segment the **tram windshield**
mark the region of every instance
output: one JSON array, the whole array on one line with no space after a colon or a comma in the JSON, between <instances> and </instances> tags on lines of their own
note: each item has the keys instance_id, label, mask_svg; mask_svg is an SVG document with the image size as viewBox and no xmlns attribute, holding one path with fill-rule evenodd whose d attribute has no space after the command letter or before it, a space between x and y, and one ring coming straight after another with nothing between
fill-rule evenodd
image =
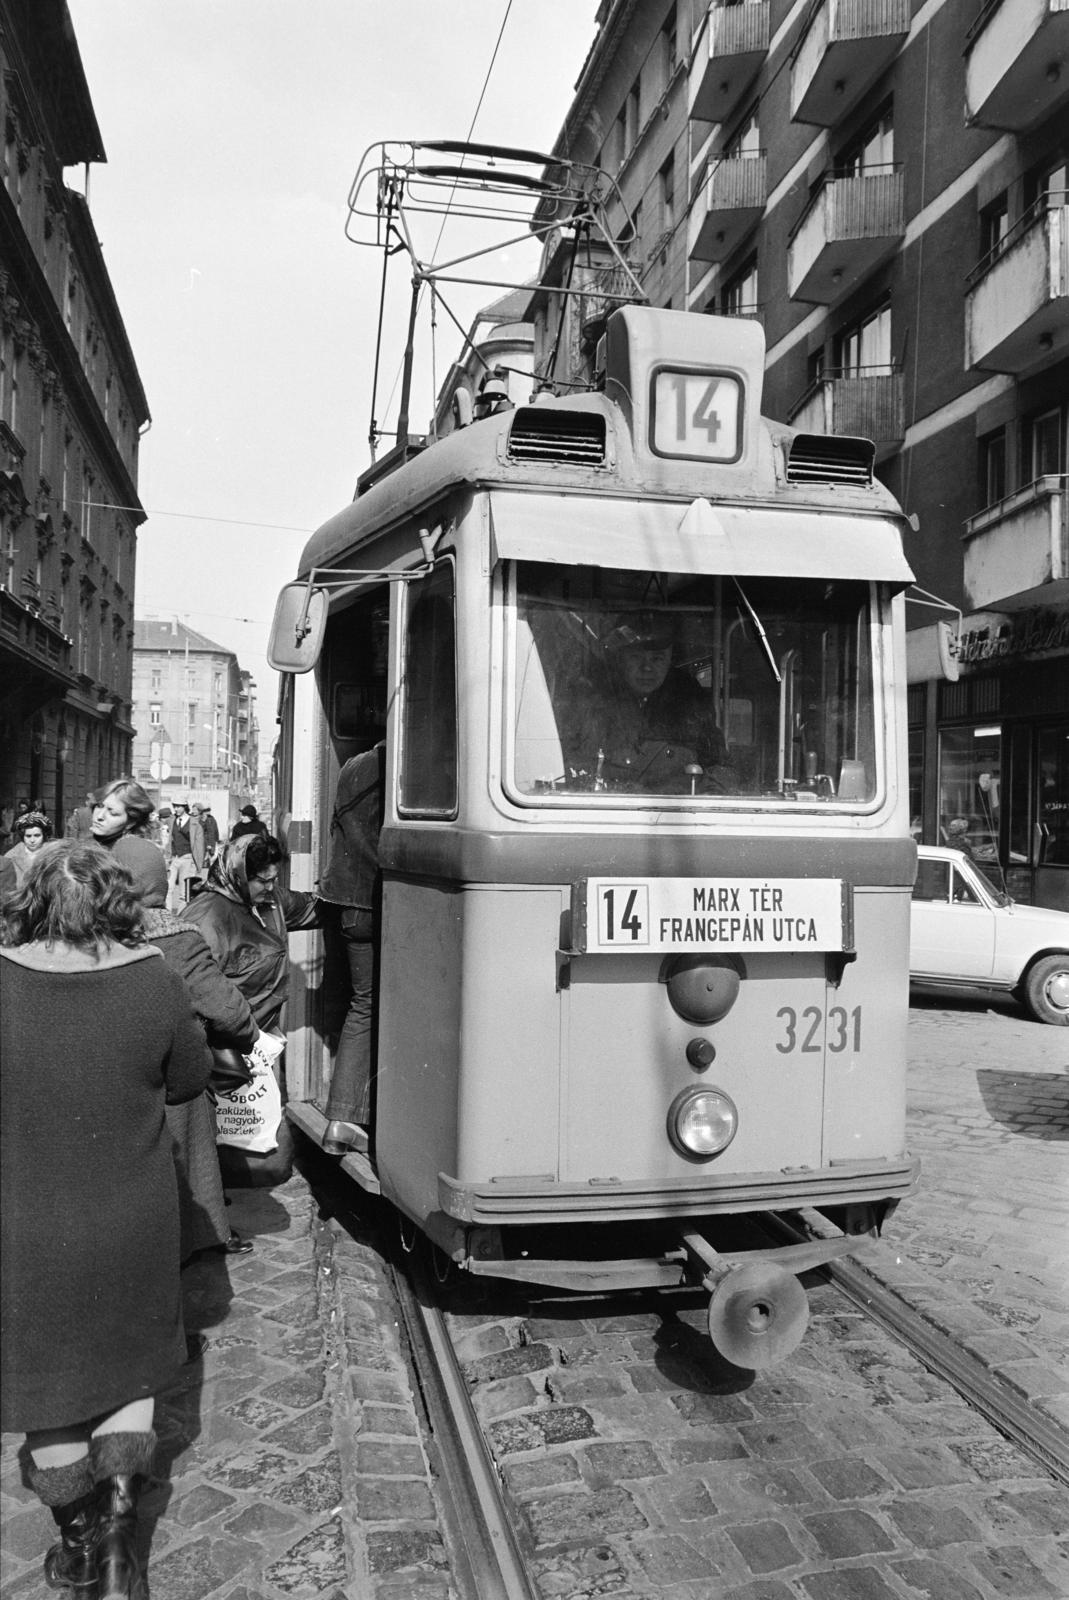
<instances>
[{"instance_id":1,"label":"tram windshield","mask_svg":"<svg viewBox=\"0 0 1069 1600\"><path fill-rule=\"evenodd\" d=\"M511 571L510 787L516 796L552 805L556 796L642 796L741 797L782 804L865 805L877 794L869 584L859 581L654 573L519 561Z\"/></svg>"}]
</instances>

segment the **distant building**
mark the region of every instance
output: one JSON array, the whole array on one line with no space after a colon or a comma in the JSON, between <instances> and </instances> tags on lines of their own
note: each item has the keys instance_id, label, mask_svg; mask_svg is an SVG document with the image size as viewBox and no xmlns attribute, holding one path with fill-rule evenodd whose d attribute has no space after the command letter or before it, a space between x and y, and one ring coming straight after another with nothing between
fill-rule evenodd
<instances>
[{"instance_id":1,"label":"distant building","mask_svg":"<svg viewBox=\"0 0 1069 1600\"><path fill-rule=\"evenodd\" d=\"M652 305L756 318L767 335L764 413L807 432L861 434L876 441L879 474L918 522L905 544L919 586L964 612L958 681L935 675L934 623L943 613L910 603L910 807L927 842L942 842L950 819L963 816L989 861L999 858L1015 898L1069 909L1069 9L1059 0L749 0L741 5L704 0L602 0L596 33L554 154L598 163L617 183L614 230ZM592 293L571 300L561 329L557 304L543 293L532 296L536 375L561 384L590 377L604 317L615 274L579 253L574 270L589 273ZM564 282L572 252L567 233L547 241L541 277Z\"/></svg>"},{"instance_id":2,"label":"distant building","mask_svg":"<svg viewBox=\"0 0 1069 1600\"><path fill-rule=\"evenodd\" d=\"M58 830L88 789L129 768L133 729L130 718L136 531L145 518L137 494L138 438L150 419L147 403L85 198L65 184L63 168L106 160L65 0L0 0L0 127L4 139L0 199L0 806L20 797L40 797Z\"/></svg>"},{"instance_id":3,"label":"distant building","mask_svg":"<svg viewBox=\"0 0 1069 1600\"><path fill-rule=\"evenodd\" d=\"M430 436L445 437L464 417L470 419L482 385L491 374L498 373L505 396L514 405L524 403L531 398L533 363L533 329L528 317L530 292L518 289L481 310L470 327L465 348L445 379L438 399ZM456 416L458 403L464 408L460 419ZM455 399L460 391L464 391L459 402Z\"/></svg>"},{"instance_id":4,"label":"distant building","mask_svg":"<svg viewBox=\"0 0 1069 1600\"><path fill-rule=\"evenodd\" d=\"M256 790L259 764L258 729L255 708L255 685L249 672L241 670L234 652L179 622L138 619L135 624L133 680L133 714L137 730L133 751L134 773L154 797L166 803L210 792L227 791L235 802L233 811Z\"/></svg>"}]
</instances>

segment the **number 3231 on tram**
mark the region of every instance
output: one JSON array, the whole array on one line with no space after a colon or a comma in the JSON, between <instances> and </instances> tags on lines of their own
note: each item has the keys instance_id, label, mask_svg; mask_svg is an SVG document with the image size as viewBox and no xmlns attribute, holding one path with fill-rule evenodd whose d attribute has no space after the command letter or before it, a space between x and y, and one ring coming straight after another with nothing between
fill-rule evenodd
<instances>
[{"instance_id":1,"label":"number 3231 on tram","mask_svg":"<svg viewBox=\"0 0 1069 1600\"><path fill-rule=\"evenodd\" d=\"M370 472L355 501L316 532L276 610L270 660L284 673L276 797L288 820L293 885L313 889L326 855L340 764L386 736L376 1057L370 1144L342 1160L355 1182L384 1196L461 1269L582 1291L705 1283L713 1343L739 1366L764 1367L796 1346L808 1314L797 1274L858 1246L917 1181L904 1142L910 891L915 867L906 782L903 513L873 474L874 447L863 439L800 434L760 416L763 334L755 322L624 307L609 318L598 391L536 400L458 429L387 473ZM333 1051L346 993L318 933L294 936L299 972L290 1012L289 1117L320 1141ZM771 1247L760 1216L798 1213L812 1224L807 1242Z\"/></svg>"}]
</instances>

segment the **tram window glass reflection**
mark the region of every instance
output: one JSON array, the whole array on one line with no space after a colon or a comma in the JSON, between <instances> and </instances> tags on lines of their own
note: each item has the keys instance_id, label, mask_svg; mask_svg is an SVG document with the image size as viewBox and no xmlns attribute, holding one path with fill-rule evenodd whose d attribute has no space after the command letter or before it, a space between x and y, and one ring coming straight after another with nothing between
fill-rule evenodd
<instances>
[{"instance_id":1,"label":"tram window glass reflection","mask_svg":"<svg viewBox=\"0 0 1069 1600\"><path fill-rule=\"evenodd\" d=\"M868 585L860 582L654 573L520 561L512 573L510 734L512 788L517 795L552 803L555 796L651 794L711 799L742 796L793 804L867 804L876 794L876 747Z\"/></svg>"},{"instance_id":2,"label":"tram window glass reflection","mask_svg":"<svg viewBox=\"0 0 1069 1600\"><path fill-rule=\"evenodd\" d=\"M454 581L452 564L444 564L427 578L407 585L402 690L402 726L399 801L401 812L431 815L453 815L457 801L457 735Z\"/></svg>"}]
</instances>

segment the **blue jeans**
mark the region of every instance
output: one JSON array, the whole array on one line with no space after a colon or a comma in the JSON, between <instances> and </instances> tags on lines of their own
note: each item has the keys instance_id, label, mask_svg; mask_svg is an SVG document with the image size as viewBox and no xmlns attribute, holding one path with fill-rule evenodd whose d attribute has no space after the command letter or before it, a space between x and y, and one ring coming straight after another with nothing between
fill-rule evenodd
<instances>
[{"instance_id":1,"label":"blue jeans","mask_svg":"<svg viewBox=\"0 0 1069 1600\"><path fill-rule=\"evenodd\" d=\"M371 1119L371 1091L374 1061L374 1021L378 955L374 913L369 910L346 908L341 912L341 931L349 966L351 992L348 1009L340 1034L326 1110L327 1119L345 1121L369 1128Z\"/></svg>"}]
</instances>

